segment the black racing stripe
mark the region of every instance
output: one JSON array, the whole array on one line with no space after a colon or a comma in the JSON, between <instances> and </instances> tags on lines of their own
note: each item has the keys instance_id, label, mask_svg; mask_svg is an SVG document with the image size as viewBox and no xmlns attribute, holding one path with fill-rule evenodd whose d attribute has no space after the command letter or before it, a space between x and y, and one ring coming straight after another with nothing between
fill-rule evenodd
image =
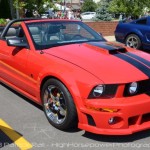
<instances>
[{"instance_id":1,"label":"black racing stripe","mask_svg":"<svg viewBox=\"0 0 150 150\"><path fill-rule=\"evenodd\" d=\"M141 63L133 59L128 56L125 55L121 53L118 53L113 55L129 63L138 69L142 72L147 76L150 77L150 69Z\"/></svg>"},{"instance_id":2,"label":"black racing stripe","mask_svg":"<svg viewBox=\"0 0 150 150\"><path fill-rule=\"evenodd\" d=\"M114 51L125 50L125 48L118 46L105 42L88 42L88 44L101 48L103 48L108 51Z\"/></svg>"},{"instance_id":3,"label":"black racing stripe","mask_svg":"<svg viewBox=\"0 0 150 150\"><path fill-rule=\"evenodd\" d=\"M150 61L147 60L141 57L130 52L125 53L129 56L130 56L138 60L146 65L150 67Z\"/></svg>"}]
</instances>

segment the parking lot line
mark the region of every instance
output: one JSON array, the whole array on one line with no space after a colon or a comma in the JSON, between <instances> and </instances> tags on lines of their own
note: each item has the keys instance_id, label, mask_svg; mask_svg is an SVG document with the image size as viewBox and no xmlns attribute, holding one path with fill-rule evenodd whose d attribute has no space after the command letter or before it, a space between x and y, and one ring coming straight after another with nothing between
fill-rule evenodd
<instances>
[{"instance_id":1,"label":"parking lot line","mask_svg":"<svg viewBox=\"0 0 150 150\"><path fill-rule=\"evenodd\" d=\"M0 120L0 129L14 142L17 146L18 147L22 150L27 150L32 148L32 144L28 142L24 137L23 139L23 136L19 134L4 121L1 119Z\"/></svg>"}]
</instances>

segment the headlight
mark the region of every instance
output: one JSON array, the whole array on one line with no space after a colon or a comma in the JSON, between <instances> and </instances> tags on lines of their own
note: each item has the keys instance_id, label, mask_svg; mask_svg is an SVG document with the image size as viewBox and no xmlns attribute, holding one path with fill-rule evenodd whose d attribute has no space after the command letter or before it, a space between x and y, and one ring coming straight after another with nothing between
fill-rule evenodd
<instances>
[{"instance_id":1,"label":"headlight","mask_svg":"<svg viewBox=\"0 0 150 150\"><path fill-rule=\"evenodd\" d=\"M104 90L104 86L103 85L100 85L96 86L93 90L93 96L95 97L99 97L103 94Z\"/></svg>"},{"instance_id":2,"label":"headlight","mask_svg":"<svg viewBox=\"0 0 150 150\"><path fill-rule=\"evenodd\" d=\"M138 83L136 82L132 82L129 86L128 90L129 94L131 94L132 95L137 93L138 89Z\"/></svg>"},{"instance_id":3,"label":"headlight","mask_svg":"<svg viewBox=\"0 0 150 150\"><path fill-rule=\"evenodd\" d=\"M100 84L100 85L95 86L91 91L88 97L88 99L97 99L101 98L104 99L108 99L114 97L116 93L118 85L116 84L108 84L104 85Z\"/></svg>"}]
</instances>

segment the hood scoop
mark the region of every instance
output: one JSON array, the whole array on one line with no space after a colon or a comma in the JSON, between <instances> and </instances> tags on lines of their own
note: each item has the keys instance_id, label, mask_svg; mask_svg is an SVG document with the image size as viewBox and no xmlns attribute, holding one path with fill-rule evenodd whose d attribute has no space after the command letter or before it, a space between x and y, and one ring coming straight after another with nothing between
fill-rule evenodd
<instances>
[{"instance_id":1,"label":"hood scoop","mask_svg":"<svg viewBox=\"0 0 150 150\"><path fill-rule=\"evenodd\" d=\"M101 51L102 53L109 54L115 54L119 52L124 53L128 52L127 51L126 48L122 47L118 44L118 45L114 43L104 42L88 42L88 44L87 42L88 46L93 46L97 48L97 50Z\"/></svg>"}]
</instances>

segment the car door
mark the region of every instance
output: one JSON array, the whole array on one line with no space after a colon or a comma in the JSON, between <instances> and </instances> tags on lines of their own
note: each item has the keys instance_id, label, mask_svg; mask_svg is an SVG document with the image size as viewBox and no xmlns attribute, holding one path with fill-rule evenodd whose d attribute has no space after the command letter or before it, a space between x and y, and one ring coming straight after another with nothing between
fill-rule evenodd
<instances>
[{"instance_id":1,"label":"car door","mask_svg":"<svg viewBox=\"0 0 150 150\"><path fill-rule=\"evenodd\" d=\"M145 36L145 41L142 43L146 44L146 47L147 45L149 50L150 40L150 17L147 17L147 20L145 28L146 31Z\"/></svg>"},{"instance_id":2,"label":"car door","mask_svg":"<svg viewBox=\"0 0 150 150\"><path fill-rule=\"evenodd\" d=\"M9 46L8 47L7 40L8 39L9 39L17 37L17 28L10 27L5 37L2 37L4 38L0 40L0 61L2 72L1 71L1 76L2 80L6 81L7 83L20 89L25 91L27 88L26 84L27 80L27 74L26 76L27 70L27 68L26 67L29 53L29 49L21 47Z\"/></svg>"},{"instance_id":3,"label":"car door","mask_svg":"<svg viewBox=\"0 0 150 150\"><path fill-rule=\"evenodd\" d=\"M147 18L140 19L136 21L136 27L139 31L140 33L137 34L140 36L140 37L142 44L146 44L147 45L148 44L149 46L150 42L150 20L147 16Z\"/></svg>"}]
</instances>

